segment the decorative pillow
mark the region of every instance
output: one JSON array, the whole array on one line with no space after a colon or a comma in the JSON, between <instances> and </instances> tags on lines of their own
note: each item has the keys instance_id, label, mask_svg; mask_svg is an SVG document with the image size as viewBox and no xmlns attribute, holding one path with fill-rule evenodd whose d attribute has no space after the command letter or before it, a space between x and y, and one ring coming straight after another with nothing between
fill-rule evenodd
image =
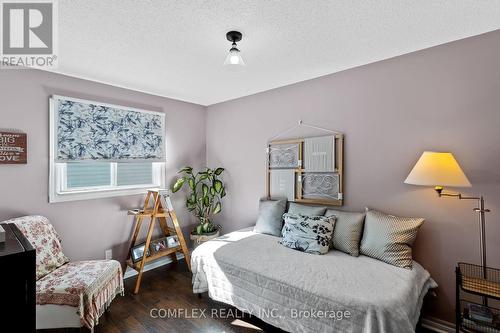
<instances>
[{"instance_id":1,"label":"decorative pillow","mask_svg":"<svg viewBox=\"0 0 500 333\"><path fill-rule=\"evenodd\" d=\"M332 246L336 249L354 256L359 256L359 247L362 234L365 215L364 213L352 212L347 212L330 209L326 211L325 216L329 216L334 215L336 218L335 227L332 240Z\"/></svg>"},{"instance_id":2,"label":"decorative pillow","mask_svg":"<svg viewBox=\"0 0 500 333\"><path fill-rule=\"evenodd\" d=\"M31 244L36 250L36 278L37 280L70 261L62 252L61 239L47 218L42 216L26 216L6 221L4 223L14 223Z\"/></svg>"},{"instance_id":3,"label":"decorative pillow","mask_svg":"<svg viewBox=\"0 0 500 333\"><path fill-rule=\"evenodd\" d=\"M364 230L360 249L360 253L380 260L398 267L408 268L412 268L412 246L417 236L418 229L424 222L424 218L412 218L398 217L373 210L367 209L364 226Z\"/></svg>"},{"instance_id":4,"label":"decorative pillow","mask_svg":"<svg viewBox=\"0 0 500 333\"><path fill-rule=\"evenodd\" d=\"M283 226L282 217L284 212L285 212L287 200L285 198L280 200L261 200L259 203L259 215L258 219L254 228L254 232L272 235L277 236L281 236L282 224Z\"/></svg>"},{"instance_id":5,"label":"decorative pillow","mask_svg":"<svg viewBox=\"0 0 500 333\"><path fill-rule=\"evenodd\" d=\"M322 216L324 215L327 208L325 207L321 207L304 205L295 203L294 202L290 202L289 207L287 213L292 214L298 214L308 216Z\"/></svg>"},{"instance_id":6,"label":"decorative pillow","mask_svg":"<svg viewBox=\"0 0 500 333\"><path fill-rule=\"evenodd\" d=\"M308 253L315 254L324 254L328 252L335 223L335 216L331 216L327 217L323 216L309 216L287 213L283 215L285 222L283 230L283 238L279 243L289 248Z\"/></svg>"}]
</instances>

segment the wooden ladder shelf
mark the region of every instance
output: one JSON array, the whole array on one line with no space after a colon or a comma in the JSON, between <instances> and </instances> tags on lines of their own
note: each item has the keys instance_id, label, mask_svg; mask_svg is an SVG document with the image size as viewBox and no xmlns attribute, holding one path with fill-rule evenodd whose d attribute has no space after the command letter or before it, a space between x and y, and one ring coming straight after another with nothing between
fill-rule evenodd
<instances>
[{"instance_id":1,"label":"wooden ladder shelf","mask_svg":"<svg viewBox=\"0 0 500 333\"><path fill-rule=\"evenodd\" d=\"M172 207L169 196L158 191L150 190L146 196L142 210L129 210L127 214L135 216L135 225L131 240L126 262L126 266L130 267L138 272L138 274L134 290L134 294L138 294L140 286L145 264L152 261L169 255L175 263L177 260L176 252L182 252L189 270L191 270L190 263L190 255L175 213ZM164 236L178 235L179 245L154 253L149 256L146 255L151 243L155 225L157 220ZM149 219L149 225L144 248L144 255L140 261L134 263L131 258L131 251L135 244L142 225L143 221ZM173 228L168 226L167 217L172 221ZM152 201L153 205L149 206Z\"/></svg>"}]
</instances>

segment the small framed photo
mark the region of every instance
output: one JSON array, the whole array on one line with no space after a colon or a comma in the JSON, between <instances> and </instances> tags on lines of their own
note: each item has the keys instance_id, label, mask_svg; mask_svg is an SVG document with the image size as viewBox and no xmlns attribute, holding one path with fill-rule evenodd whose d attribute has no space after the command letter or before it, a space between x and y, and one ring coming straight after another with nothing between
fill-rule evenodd
<instances>
[{"instance_id":1,"label":"small framed photo","mask_svg":"<svg viewBox=\"0 0 500 333\"><path fill-rule=\"evenodd\" d=\"M145 247L145 243L141 243L141 244L134 246L131 250L131 258L133 263L135 263L141 261L144 255ZM146 252L146 257L149 257L151 254L149 250L149 248Z\"/></svg>"},{"instance_id":2,"label":"small framed photo","mask_svg":"<svg viewBox=\"0 0 500 333\"><path fill-rule=\"evenodd\" d=\"M167 241L167 237L151 241L150 248L151 252L155 253L160 252L167 249L168 248Z\"/></svg>"},{"instance_id":3,"label":"small framed photo","mask_svg":"<svg viewBox=\"0 0 500 333\"><path fill-rule=\"evenodd\" d=\"M179 240L177 235L172 235L174 236L170 236L166 237L167 241L167 245L169 248L176 247L180 245Z\"/></svg>"},{"instance_id":4,"label":"small framed photo","mask_svg":"<svg viewBox=\"0 0 500 333\"><path fill-rule=\"evenodd\" d=\"M170 198L170 190L159 190L158 193L160 197L160 201L162 205L162 208L166 211L173 211L173 207Z\"/></svg>"}]
</instances>

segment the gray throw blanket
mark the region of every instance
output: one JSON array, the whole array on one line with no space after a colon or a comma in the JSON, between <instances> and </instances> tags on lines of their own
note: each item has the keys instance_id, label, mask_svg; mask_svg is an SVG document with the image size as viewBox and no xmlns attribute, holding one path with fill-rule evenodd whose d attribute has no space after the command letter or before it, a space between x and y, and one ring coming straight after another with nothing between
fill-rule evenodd
<instances>
[{"instance_id":1,"label":"gray throw blanket","mask_svg":"<svg viewBox=\"0 0 500 333\"><path fill-rule=\"evenodd\" d=\"M193 275L193 293L199 293L208 291L210 298L236 307L286 331L295 332L413 332L418 320L423 299L428 290L437 286L425 269L414 261L412 270L399 268L365 256L354 257L333 249L325 255L309 254L286 248L278 243L280 238L272 236L253 233L252 229L244 229L220 237L201 245L193 252L191 260Z\"/></svg>"}]
</instances>

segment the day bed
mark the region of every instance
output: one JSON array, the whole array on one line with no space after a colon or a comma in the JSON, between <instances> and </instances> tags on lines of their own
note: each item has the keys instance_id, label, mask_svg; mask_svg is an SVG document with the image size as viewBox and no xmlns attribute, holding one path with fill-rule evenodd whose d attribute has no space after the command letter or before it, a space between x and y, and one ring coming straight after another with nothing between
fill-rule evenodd
<instances>
[{"instance_id":1,"label":"day bed","mask_svg":"<svg viewBox=\"0 0 500 333\"><path fill-rule=\"evenodd\" d=\"M428 290L437 286L425 269L414 261L412 270L396 267L366 256L354 257L339 251L330 251L324 255L315 255L289 249L279 244L279 237L255 233L251 227L222 236L197 247L192 254L193 288L194 293L208 292L210 298L233 306L285 331L298 332L413 332L418 320L423 299Z\"/></svg>"},{"instance_id":2,"label":"day bed","mask_svg":"<svg viewBox=\"0 0 500 333\"><path fill-rule=\"evenodd\" d=\"M42 216L26 216L6 221L3 223L14 223L33 246L36 250L36 329L86 327L92 330L98 323L99 318L108 307L117 294L123 294L123 278L120 263L114 260L96 260L69 262L68 258L62 252L61 240L48 219Z\"/></svg>"}]
</instances>

